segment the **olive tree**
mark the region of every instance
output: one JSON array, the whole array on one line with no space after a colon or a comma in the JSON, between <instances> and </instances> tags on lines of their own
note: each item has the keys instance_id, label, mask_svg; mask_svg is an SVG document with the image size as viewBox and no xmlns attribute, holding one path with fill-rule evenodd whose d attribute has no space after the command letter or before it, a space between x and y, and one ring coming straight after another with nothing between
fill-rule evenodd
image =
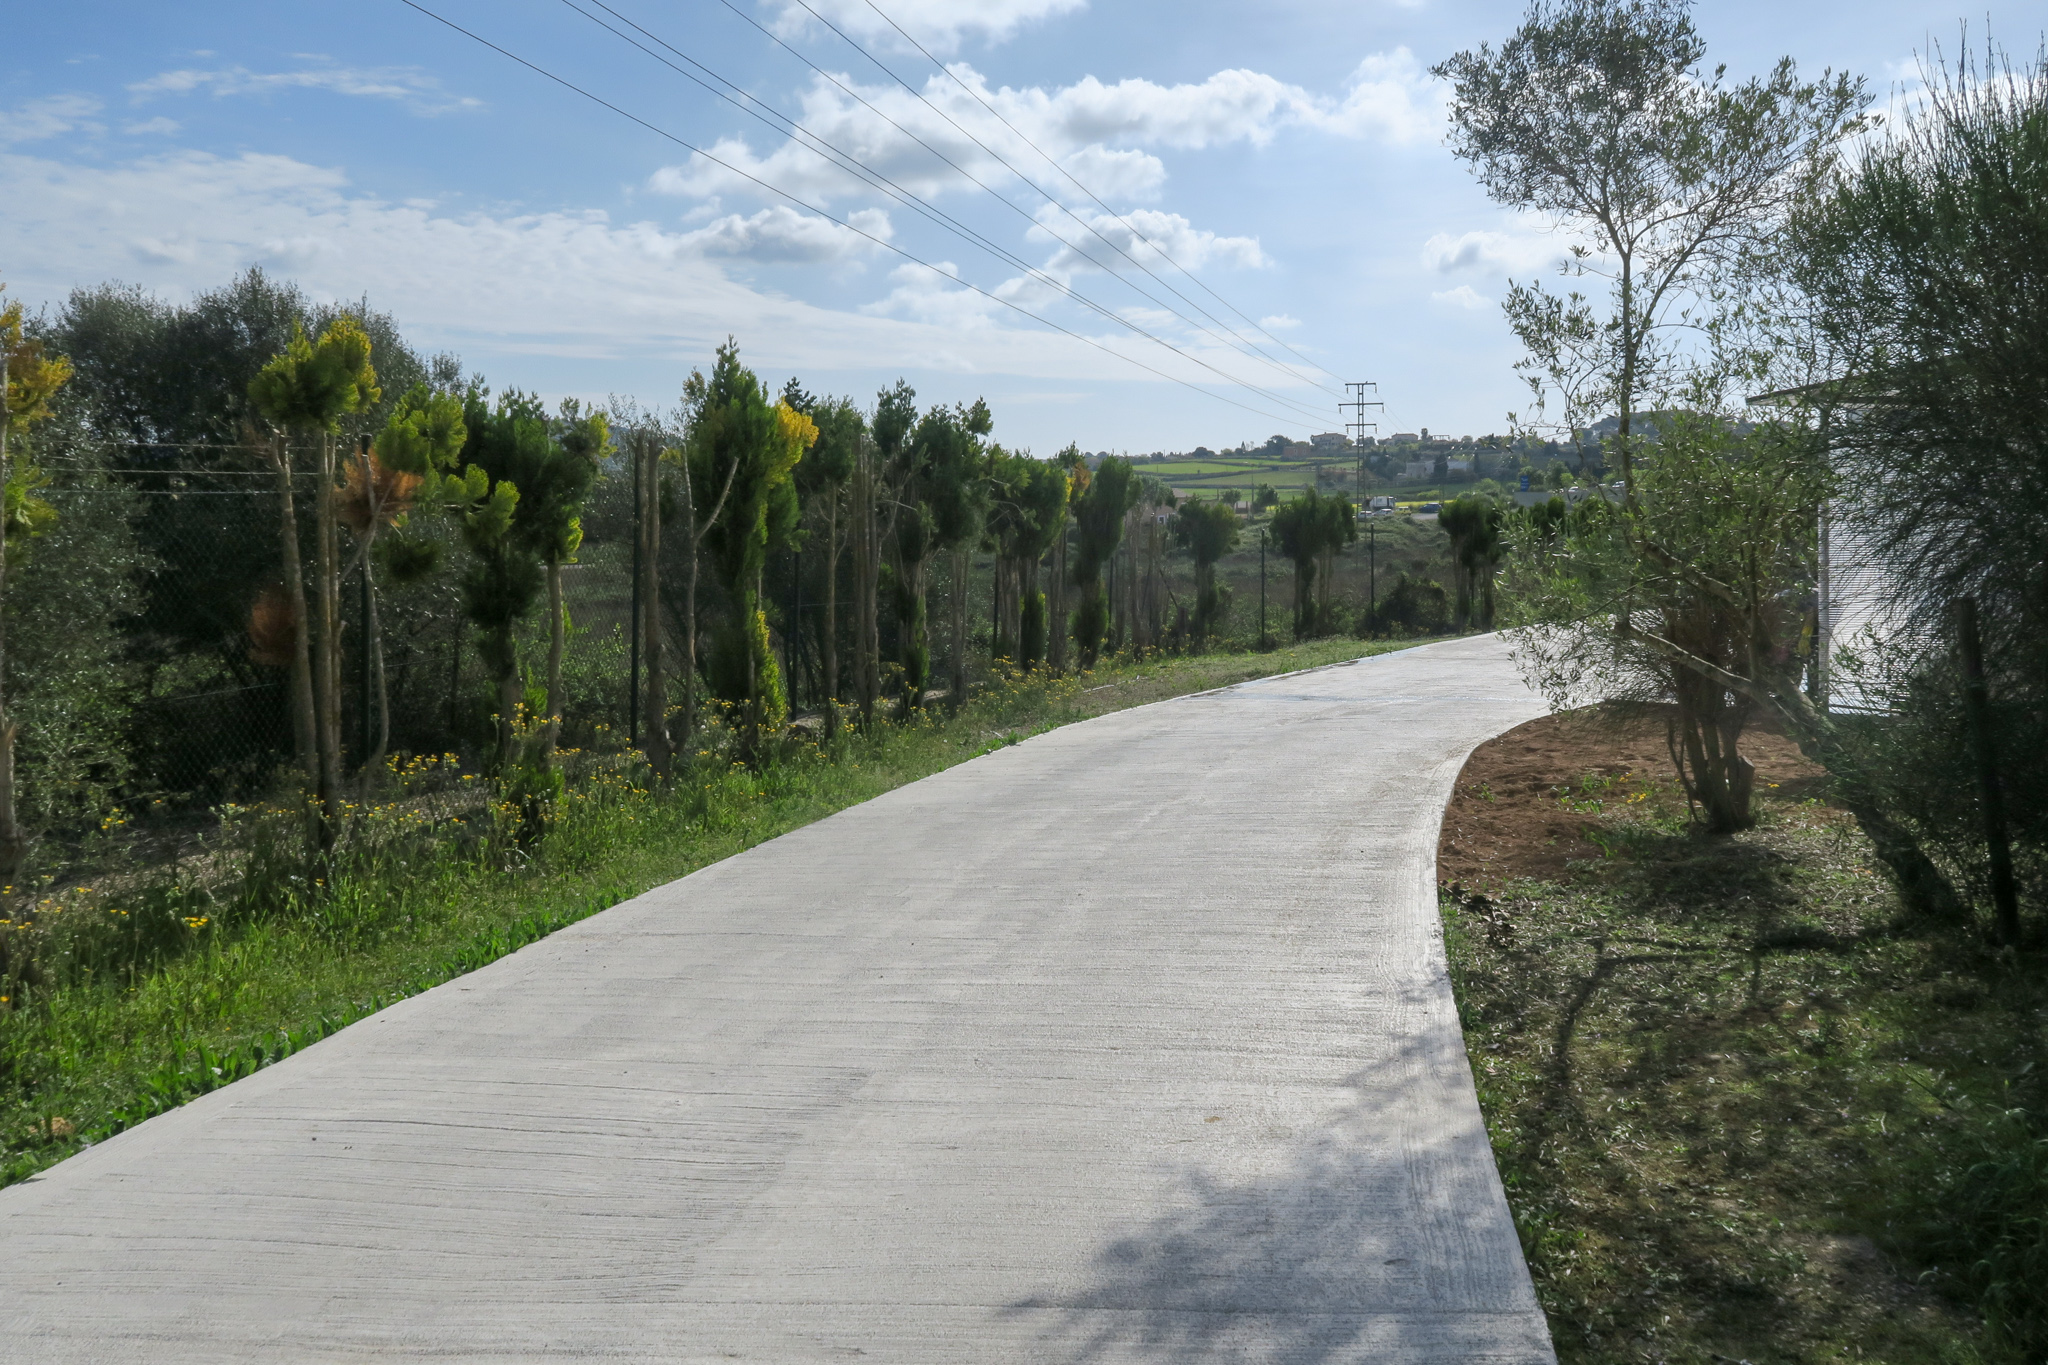
<instances>
[{"instance_id":1,"label":"olive tree","mask_svg":"<svg viewBox=\"0 0 2048 1365\"><path fill-rule=\"evenodd\" d=\"M1510 522L1507 610L1517 660L1558 708L1606 698L1677 703L1670 713L1669 745L1686 793L1706 826L1725 833L1752 824L1753 767L1741 751L1741 737L1759 705L1799 692L1807 657L1800 645L1816 570L1818 511L1828 489L1827 468L1810 427L1768 423L1741 435L1727 422L1695 417L1675 421L1637 463L1638 497L1622 502L1588 499L1561 521L1531 516Z\"/></svg>"},{"instance_id":2,"label":"olive tree","mask_svg":"<svg viewBox=\"0 0 2048 1365\"><path fill-rule=\"evenodd\" d=\"M1552 397L1562 401L1562 426L1578 432L1610 412L1619 419L1613 443L1622 478L1632 491L1637 415L1647 403L1698 392L1704 377L1684 337L1712 327L1727 284L1771 243L1791 207L1833 164L1843 141L1862 127L1867 94L1861 80L1826 73L1819 82L1801 82L1789 57L1765 76L1730 84L1723 68L1703 69L1704 43L1692 24L1689 0L1539 0L1505 42L1458 53L1432 70L1452 85L1450 145L1499 204L1551 221L1570 241L1565 276L1605 281L1608 297L1601 302L1574 288L1560 295L1537 281L1512 284L1503 311L1528 354L1519 365L1537 403L1538 421Z\"/></svg>"}]
</instances>

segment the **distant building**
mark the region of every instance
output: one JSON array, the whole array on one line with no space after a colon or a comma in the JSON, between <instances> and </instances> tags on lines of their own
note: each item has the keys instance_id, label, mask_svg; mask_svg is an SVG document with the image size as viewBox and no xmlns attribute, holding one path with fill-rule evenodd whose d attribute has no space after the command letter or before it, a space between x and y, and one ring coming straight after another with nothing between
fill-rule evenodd
<instances>
[{"instance_id":1,"label":"distant building","mask_svg":"<svg viewBox=\"0 0 2048 1365\"><path fill-rule=\"evenodd\" d=\"M1446 462L1447 472L1456 473L1470 473L1473 466L1473 460L1469 457L1449 457Z\"/></svg>"},{"instance_id":2,"label":"distant building","mask_svg":"<svg viewBox=\"0 0 2048 1365\"><path fill-rule=\"evenodd\" d=\"M1350 438L1341 433L1321 433L1309 437L1309 444L1319 450L1340 450L1351 446Z\"/></svg>"},{"instance_id":3,"label":"distant building","mask_svg":"<svg viewBox=\"0 0 2048 1365\"><path fill-rule=\"evenodd\" d=\"M1316 446L1310 443L1301 442L1287 443L1280 451L1282 458L1291 459L1310 459L1318 453Z\"/></svg>"},{"instance_id":4,"label":"distant building","mask_svg":"<svg viewBox=\"0 0 2048 1365\"><path fill-rule=\"evenodd\" d=\"M1426 435L1426 429L1422 436L1415 433L1397 433L1389 438L1390 442L1398 444L1412 444L1420 442Z\"/></svg>"},{"instance_id":5,"label":"distant building","mask_svg":"<svg viewBox=\"0 0 2048 1365\"><path fill-rule=\"evenodd\" d=\"M1402 477L1409 480L1426 479L1433 475L1434 467L1434 461L1409 461L1404 465Z\"/></svg>"}]
</instances>

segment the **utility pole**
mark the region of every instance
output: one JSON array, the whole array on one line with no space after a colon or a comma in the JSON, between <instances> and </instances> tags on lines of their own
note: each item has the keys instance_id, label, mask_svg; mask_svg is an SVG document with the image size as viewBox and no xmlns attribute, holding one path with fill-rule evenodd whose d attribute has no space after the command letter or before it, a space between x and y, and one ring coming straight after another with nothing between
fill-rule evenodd
<instances>
[{"instance_id":1,"label":"utility pole","mask_svg":"<svg viewBox=\"0 0 2048 1365\"><path fill-rule=\"evenodd\" d=\"M1366 511L1366 430L1377 431L1377 423L1365 421L1363 414L1368 407L1384 411L1384 402L1364 398L1367 391L1377 392L1377 383L1370 381L1346 382L1347 401L1339 405L1341 412L1351 412L1353 417L1345 422L1345 429L1353 438L1356 461L1356 477L1360 511ZM1376 609L1376 526L1369 520L1369 609Z\"/></svg>"},{"instance_id":2,"label":"utility pole","mask_svg":"<svg viewBox=\"0 0 2048 1365\"><path fill-rule=\"evenodd\" d=\"M1377 400L1366 400L1364 396L1367 391L1377 392L1377 383L1369 381L1346 382L1347 401L1338 405L1341 412L1355 413L1355 419L1345 421L1346 433L1353 435L1357 486L1361 505L1365 498L1365 433L1368 429L1377 432L1377 422L1365 422L1363 416L1364 410L1369 407L1383 411L1384 403Z\"/></svg>"}]
</instances>

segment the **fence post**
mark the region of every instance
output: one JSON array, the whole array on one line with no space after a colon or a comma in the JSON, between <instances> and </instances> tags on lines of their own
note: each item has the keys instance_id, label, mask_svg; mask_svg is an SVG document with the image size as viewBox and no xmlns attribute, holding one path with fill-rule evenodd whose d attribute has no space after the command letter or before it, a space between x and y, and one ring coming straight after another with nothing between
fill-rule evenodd
<instances>
[{"instance_id":1,"label":"fence post","mask_svg":"<svg viewBox=\"0 0 2048 1365\"><path fill-rule=\"evenodd\" d=\"M1959 647L1963 666L1965 703L1975 754L1996 921L1996 937L2002 944L2017 945L2020 937L2016 886L2000 785L1997 772L1992 719L1979 630L1977 604L1972 596L1957 600Z\"/></svg>"}]
</instances>

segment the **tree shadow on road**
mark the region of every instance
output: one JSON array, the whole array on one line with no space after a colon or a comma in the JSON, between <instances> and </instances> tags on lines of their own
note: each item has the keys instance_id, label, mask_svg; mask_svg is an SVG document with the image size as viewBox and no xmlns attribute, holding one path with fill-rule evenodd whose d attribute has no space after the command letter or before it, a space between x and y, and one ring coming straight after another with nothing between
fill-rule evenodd
<instances>
[{"instance_id":1,"label":"tree shadow on road","mask_svg":"<svg viewBox=\"0 0 2048 1365\"><path fill-rule=\"evenodd\" d=\"M1474 1112L1468 1124L1449 1121L1465 1109L1437 1100L1447 1078L1426 1072L1423 1059L1409 1055L1349 1078L1359 1101L1317 1131L1284 1140L1284 1155L1261 1158L1264 1170L1247 1178L1218 1175L1212 1163L1184 1170L1178 1205L1101 1244L1080 1289L1017 1302L1008 1313L1042 1317L1043 1358L1076 1362L1193 1360L1321 1365L1325 1362L1402 1359L1550 1361L1548 1341L1493 1174L1491 1154Z\"/></svg>"}]
</instances>

